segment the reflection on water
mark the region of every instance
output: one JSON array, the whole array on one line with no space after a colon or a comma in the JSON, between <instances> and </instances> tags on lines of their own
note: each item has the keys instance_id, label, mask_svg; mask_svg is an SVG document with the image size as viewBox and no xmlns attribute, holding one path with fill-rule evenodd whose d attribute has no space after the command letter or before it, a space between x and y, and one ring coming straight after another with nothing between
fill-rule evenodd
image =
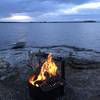
<instances>
[{"instance_id":1,"label":"reflection on water","mask_svg":"<svg viewBox=\"0 0 100 100\"><path fill-rule=\"evenodd\" d=\"M89 48L93 49L100 50L100 45L99 47L100 41L100 23L0 23L0 47L4 48L4 47L17 42L26 42L28 46L29 45L51 45L62 44L75 46Z\"/></svg>"}]
</instances>

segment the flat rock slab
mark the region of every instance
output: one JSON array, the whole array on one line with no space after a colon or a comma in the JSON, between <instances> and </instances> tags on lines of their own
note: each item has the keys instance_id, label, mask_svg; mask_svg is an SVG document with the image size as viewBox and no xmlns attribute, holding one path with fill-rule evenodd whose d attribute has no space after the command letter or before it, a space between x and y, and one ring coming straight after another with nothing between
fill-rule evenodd
<instances>
[{"instance_id":1,"label":"flat rock slab","mask_svg":"<svg viewBox=\"0 0 100 100\"><path fill-rule=\"evenodd\" d=\"M28 69L26 73L25 69L23 73L23 69L17 69L17 67L14 73L16 74L13 74L1 81L0 82L0 100L31 100L28 93L27 79L28 75L27 72L28 74Z\"/></svg>"},{"instance_id":2,"label":"flat rock slab","mask_svg":"<svg viewBox=\"0 0 100 100\"><path fill-rule=\"evenodd\" d=\"M100 100L100 69L93 69L95 70L91 69L87 70L74 69L70 67L67 67L66 70L66 80L69 85L69 87L70 87L72 91L71 94L72 92L75 96L74 97L76 98L72 99L71 98L71 97L67 100ZM66 87L66 94L68 90L67 89ZM68 98L68 95L66 95L67 97L65 98ZM74 99L77 98L79 99Z\"/></svg>"},{"instance_id":3,"label":"flat rock slab","mask_svg":"<svg viewBox=\"0 0 100 100\"><path fill-rule=\"evenodd\" d=\"M63 55L68 57L65 58L66 62L66 71L65 69L66 75L66 82L67 82L65 92L66 93L65 98L64 100L100 100L100 52L96 52L87 50L74 48L75 50L68 49L61 47L62 48L58 48L50 50L48 50L52 52L56 55L59 56ZM28 93L27 78L31 73L30 68L29 68L24 64L27 60L28 56L28 52L26 53L23 51L17 51L18 49L15 51L13 51L14 53L11 52L11 54L9 58L13 58L11 60L11 62L14 62L13 65L16 68L13 70L11 70L11 67L5 64L7 63L2 63L1 61L1 69L0 69L2 73L0 77L1 78L0 83L0 100L31 100ZM35 59L29 59L30 63ZM42 49L42 51L49 51L47 50L48 49L44 50ZM72 54L70 52L71 50ZM8 61L10 60L8 59L7 59ZM23 63L22 61L23 58ZM8 70L10 69L11 71ZM75 59L72 59L73 58ZM7 73L8 72L10 73Z\"/></svg>"}]
</instances>

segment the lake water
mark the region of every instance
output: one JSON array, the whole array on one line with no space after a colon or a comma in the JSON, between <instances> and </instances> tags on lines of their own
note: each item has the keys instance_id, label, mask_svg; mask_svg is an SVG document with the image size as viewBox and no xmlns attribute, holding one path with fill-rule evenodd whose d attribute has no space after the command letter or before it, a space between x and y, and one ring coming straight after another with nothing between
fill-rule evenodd
<instances>
[{"instance_id":1,"label":"lake water","mask_svg":"<svg viewBox=\"0 0 100 100\"><path fill-rule=\"evenodd\" d=\"M0 48L3 48L7 47L7 46L17 42L23 42L23 41L27 43L27 45L34 45L32 46L40 45L38 46L45 45L59 45L63 44L72 46L88 48L89 49L94 49L100 51L100 23L0 23Z\"/></svg>"}]
</instances>

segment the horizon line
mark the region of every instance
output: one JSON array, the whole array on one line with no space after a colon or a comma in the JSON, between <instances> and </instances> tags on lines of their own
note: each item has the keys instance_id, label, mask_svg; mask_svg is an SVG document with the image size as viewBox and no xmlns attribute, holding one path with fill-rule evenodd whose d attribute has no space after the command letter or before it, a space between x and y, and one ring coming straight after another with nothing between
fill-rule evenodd
<instances>
[{"instance_id":1,"label":"horizon line","mask_svg":"<svg viewBox=\"0 0 100 100\"><path fill-rule=\"evenodd\" d=\"M100 22L100 21L92 20L82 20L78 21L0 21L0 23L60 23L58 22L65 23L69 23L78 22L76 23L81 22L92 22L90 23L95 22L93 23L98 22Z\"/></svg>"}]
</instances>

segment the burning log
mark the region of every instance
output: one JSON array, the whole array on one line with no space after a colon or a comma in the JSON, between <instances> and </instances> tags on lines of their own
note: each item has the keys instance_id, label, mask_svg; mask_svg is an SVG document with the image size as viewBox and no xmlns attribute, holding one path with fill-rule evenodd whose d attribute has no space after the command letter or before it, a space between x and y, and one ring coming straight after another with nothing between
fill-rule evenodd
<instances>
[{"instance_id":1,"label":"burning log","mask_svg":"<svg viewBox=\"0 0 100 100\"><path fill-rule=\"evenodd\" d=\"M48 76L52 77L57 75L57 67L53 60L52 60L52 56L51 53L48 55L48 59L44 62L44 64L42 65L41 69L36 72L36 74L34 74L33 79L29 82L32 83L34 85L34 82L39 80L46 80L47 79L47 74L50 74ZM39 72L39 74L38 77L37 77L38 72ZM40 71L40 72L39 72ZM37 77L37 78L36 77ZM36 79L36 80L35 80Z\"/></svg>"},{"instance_id":2,"label":"burning log","mask_svg":"<svg viewBox=\"0 0 100 100\"><path fill-rule=\"evenodd\" d=\"M54 76L56 77L52 77L42 82L42 84L40 84L40 89L41 87L42 91L48 91L58 88L59 86L63 86L64 84L64 80L59 76Z\"/></svg>"},{"instance_id":3,"label":"burning log","mask_svg":"<svg viewBox=\"0 0 100 100\"><path fill-rule=\"evenodd\" d=\"M32 60L34 59L32 58L38 57L38 62L39 66L43 66L41 64L41 62L43 62L43 58L47 58L48 54L44 52L41 52L39 49L39 52L34 53L36 52L31 52L30 50L29 55L29 59L28 66L32 68L33 71L33 67L31 66L33 61L34 63L37 63ZM59 57L55 56L53 59L58 62L61 62L62 66L61 64L61 74L63 79L65 79L65 59L63 57ZM42 61L41 60L42 58Z\"/></svg>"},{"instance_id":4,"label":"burning log","mask_svg":"<svg viewBox=\"0 0 100 100\"><path fill-rule=\"evenodd\" d=\"M32 100L36 99L34 100L42 100L40 99L47 100L56 100L60 95L60 97L64 95L64 81L60 78L62 77L54 77L47 79L48 80L40 81L40 80L35 82L34 85L30 84L30 83L28 80L29 92L30 96L32 99Z\"/></svg>"},{"instance_id":5,"label":"burning log","mask_svg":"<svg viewBox=\"0 0 100 100\"><path fill-rule=\"evenodd\" d=\"M40 66L37 71L30 77L29 76L28 82L29 86L30 94L31 97L36 99L37 100L42 100L40 99L47 100L51 100L55 98L59 97L59 94L61 97L64 93L64 81L61 77L58 71L58 67L57 66L53 60L52 58L52 54L50 52L47 59L43 64L41 68ZM38 93L39 95L39 96L37 95Z\"/></svg>"}]
</instances>

